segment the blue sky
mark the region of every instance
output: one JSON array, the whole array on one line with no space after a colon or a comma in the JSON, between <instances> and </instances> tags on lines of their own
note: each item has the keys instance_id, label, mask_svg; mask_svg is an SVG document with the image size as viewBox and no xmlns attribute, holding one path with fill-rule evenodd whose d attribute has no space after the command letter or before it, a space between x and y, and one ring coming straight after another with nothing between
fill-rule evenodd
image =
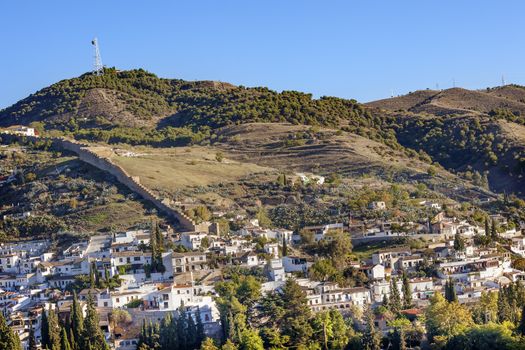
<instances>
[{"instance_id":1,"label":"blue sky","mask_svg":"<svg viewBox=\"0 0 525 350\"><path fill-rule=\"evenodd\" d=\"M392 93L401 94L418 89L451 87L454 78L458 87L481 88L500 84L502 74L508 82L525 84L525 56L523 20L525 1L445 0L436 1L408 0L317 1L281 0L138 1L130 0L97 1L17 0L0 2L0 36L2 43L0 58L0 109L5 107L51 83L90 71L92 66L91 37L98 36L104 65L123 69L144 68L162 77L172 78L221 80L247 86L267 86L276 90L298 90L312 93L316 96L330 95L367 101L387 97Z\"/></svg>"}]
</instances>

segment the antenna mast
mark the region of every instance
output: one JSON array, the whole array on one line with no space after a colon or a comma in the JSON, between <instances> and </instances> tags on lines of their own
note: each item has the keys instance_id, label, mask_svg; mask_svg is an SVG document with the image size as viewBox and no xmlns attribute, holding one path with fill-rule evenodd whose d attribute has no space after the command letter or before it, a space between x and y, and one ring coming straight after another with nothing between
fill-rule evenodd
<instances>
[{"instance_id":1,"label":"antenna mast","mask_svg":"<svg viewBox=\"0 0 525 350\"><path fill-rule=\"evenodd\" d=\"M104 67L103 67L99 48L98 43L98 39L95 37L91 42L94 47L94 61L93 74L97 76L100 76L104 74Z\"/></svg>"},{"instance_id":2,"label":"antenna mast","mask_svg":"<svg viewBox=\"0 0 525 350\"><path fill-rule=\"evenodd\" d=\"M506 84L505 78L503 74L502 76L502 86L505 86Z\"/></svg>"}]
</instances>

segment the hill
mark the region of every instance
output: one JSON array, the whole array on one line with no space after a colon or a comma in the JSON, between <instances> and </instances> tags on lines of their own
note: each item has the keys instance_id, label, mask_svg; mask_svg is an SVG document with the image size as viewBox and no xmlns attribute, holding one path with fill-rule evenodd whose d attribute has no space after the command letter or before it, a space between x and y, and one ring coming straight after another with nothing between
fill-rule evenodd
<instances>
[{"instance_id":1,"label":"hill","mask_svg":"<svg viewBox=\"0 0 525 350\"><path fill-rule=\"evenodd\" d=\"M162 148L199 145L216 147L210 152L222 151L238 161L251 163L256 153L257 165L278 170L286 166L297 171L311 171L315 167L352 176L367 171L386 174L393 167L423 173L433 164L437 167L442 166L467 180L482 184L487 178L492 189L523 194L525 163L523 153L525 142L521 132L511 134L525 124L524 88L515 85L477 91L456 88L442 91L425 90L394 98L363 104L356 101L330 97L313 98L311 94L294 91L276 92L263 87L250 88L212 81L191 82L175 79L163 79L143 70L121 71L106 68L104 76L88 74L56 83L33 94L0 112L0 125L31 124L47 135L67 135L86 142ZM311 127L324 130L319 134L309 131Z\"/></svg>"},{"instance_id":2,"label":"hill","mask_svg":"<svg viewBox=\"0 0 525 350\"><path fill-rule=\"evenodd\" d=\"M516 115L525 115L525 88L514 85L510 85L481 91L477 91L458 88L447 89L441 91L425 90L413 92L403 96L371 102L367 104L368 106L392 111L403 111L417 113L425 113L438 116L455 115L474 115L487 114L499 110L506 110L511 112Z\"/></svg>"},{"instance_id":3,"label":"hill","mask_svg":"<svg viewBox=\"0 0 525 350\"><path fill-rule=\"evenodd\" d=\"M525 148L525 138L522 130L525 124L525 88L517 85L508 85L479 91L473 91L457 88L440 91L419 91L403 96L373 102L366 104L374 110L373 114L388 115L395 120L389 125L396 131L396 140L405 147L423 151L446 168L459 173L468 178L472 178L473 173L486 174L492 190L503 192L513 192L524 196Z\"/></svg>"}]
</instances>

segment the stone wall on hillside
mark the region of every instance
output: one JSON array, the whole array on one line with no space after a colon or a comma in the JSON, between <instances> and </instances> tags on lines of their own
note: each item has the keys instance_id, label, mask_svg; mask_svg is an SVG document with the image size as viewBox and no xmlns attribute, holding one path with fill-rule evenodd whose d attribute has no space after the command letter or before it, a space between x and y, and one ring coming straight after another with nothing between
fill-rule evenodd
<instances>
[{"instance_id":1,"label":"stone wall on hillside","mask_svg":"<svg viewBox=\"0 0 525 350\"><path fill-rule=\"evenodd\" d=\"M67 150L76 153L81 160L99 169L112 175L122 184L138 195L154 204L156 208L169 217L176 220L186 231L209 232L210 222L205 222L197 224L180 209L175 207L168 206L149 189L140 183L140 178L131 176L128 172L119 165L115 163L109 158L102 157L90 150L88 145L77 142L77 141L64 138L55 138L23 137L27 140L33 141L46 140L50 140L55 148Z\"/></svg>"}]
</instances>

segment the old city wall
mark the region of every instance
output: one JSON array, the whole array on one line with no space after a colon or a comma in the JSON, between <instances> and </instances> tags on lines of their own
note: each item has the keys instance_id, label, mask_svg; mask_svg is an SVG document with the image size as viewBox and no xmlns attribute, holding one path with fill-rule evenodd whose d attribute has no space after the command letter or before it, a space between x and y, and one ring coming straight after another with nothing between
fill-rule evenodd
<instances>
[{"instance_id":1,"label":"old city wall","mask_svg":"<svg viewBox=\"0 0 525 350\"><path fill-rule=\"evenodd\" d=\"M33 141L50 140L55 148L66 150L76 153L81 160L97 168L114 176L119 182L127 187L132 191L153 204L161 212L171 218L176 220L185 230L189 231L208 232L210 224L206 222L198 224L196 223L178 208L171 207L163 203L161 198L159 198L149 189L140 183L139 177L134 177L127 173L127 171L117 164L116 164L109 158L102 157L90 150L88 146L73 140L62 138L45 138L25 136L24 138L29 141Z\"/></svg>"}]
</instances>

